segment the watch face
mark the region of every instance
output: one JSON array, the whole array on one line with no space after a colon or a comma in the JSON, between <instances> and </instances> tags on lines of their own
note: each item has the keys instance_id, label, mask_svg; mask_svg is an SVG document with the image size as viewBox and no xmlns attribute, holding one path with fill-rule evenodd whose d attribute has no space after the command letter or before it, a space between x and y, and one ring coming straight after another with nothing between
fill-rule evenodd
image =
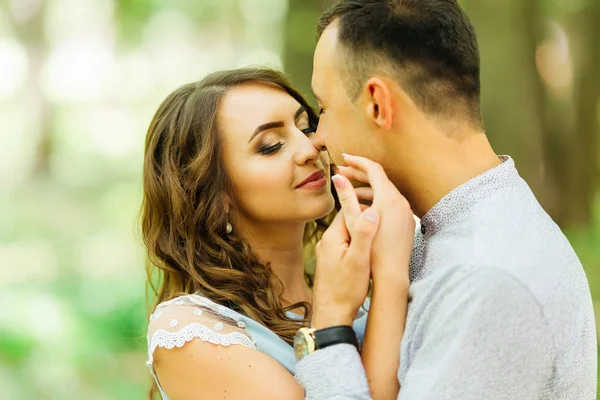
<instances>
[{"instance_id":1,"label":"watch face","mask_svg":"<svg viewBox=\"0 0 600 400\"><path fill-rule=\"evenodd\" d=\"M308 353L308 344L303 331L301 328L296 334L294 338L294 349L295 355L297 360L299 360L306 356Z\"/></svg>"},{"instance_id":2,"label":"watch face","mask_svg":"<svg viewBox=\"0 0 600 400\"><path fill-rule=\"evenodd\" d=\"M294 338L294 349L295 355L297 360L300 360L307 355L315 351L315 343L314 338L312 335L312 329L304 327L304 328L299 329Z\"/></svg>"}]
</instances>

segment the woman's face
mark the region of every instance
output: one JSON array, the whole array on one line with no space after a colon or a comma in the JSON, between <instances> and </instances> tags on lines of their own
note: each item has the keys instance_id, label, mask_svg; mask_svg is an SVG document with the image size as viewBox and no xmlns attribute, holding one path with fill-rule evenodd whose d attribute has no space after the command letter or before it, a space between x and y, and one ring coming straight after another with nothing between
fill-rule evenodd
<instances>
[{"instance_id":1,"label":"woman's face","mask_svg":"<svg viewBox=\"0 0 600 400\"><path fill-rule=\"evenodd\" d=\"M298 101L278 86L262 83L246 83L232 89L223 97L219 106L218 124L223 145L223 161L234 191L233 195L236 211L240 217L261 223L308 222L327 215L335 207L330 187L329 164L327 154L314 147L310 139L316 128L309 120L308 114Z\"/></svg>"}]
</instances>

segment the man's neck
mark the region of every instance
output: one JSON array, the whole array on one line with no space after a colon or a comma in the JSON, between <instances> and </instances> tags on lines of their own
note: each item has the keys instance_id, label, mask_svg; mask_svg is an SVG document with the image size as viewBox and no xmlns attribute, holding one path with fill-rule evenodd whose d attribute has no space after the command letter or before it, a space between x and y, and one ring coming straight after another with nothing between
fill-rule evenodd
<instances>
[{"instance_id":1,"label":"man's neck","mask_svg":"<svg viewBox=\"0 0 600 400\"><path fill-rule=\"evenodd\" d=\"M391 180L407 199L411 205L413 211L420 219L444 197L456 188L483 173L499 165L500 161L483 133L476 133L459 140L455 138L435 138L427 144L427 140L415 141L417 147L410 151L398 149L398 154L403 154L402 160L394 159L386 160L384 166Z\"/></svg>"}]
</instances>

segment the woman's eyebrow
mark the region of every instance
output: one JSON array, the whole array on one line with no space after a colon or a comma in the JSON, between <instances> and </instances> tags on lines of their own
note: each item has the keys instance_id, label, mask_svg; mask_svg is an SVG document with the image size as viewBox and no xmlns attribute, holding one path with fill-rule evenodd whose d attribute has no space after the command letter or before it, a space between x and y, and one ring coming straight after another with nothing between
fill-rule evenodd
<instances>
[{"instance_id":1,"label":"woman's eyebrow","mask_svg":"<svg viewBox=\"0 0 600 400\"><path fill-rule=\"evenodd\" d=\"M277 128L285 127L285 123L282 121L275 121L259 125L254 131L248 141L249 144L254 137L263 131L270 129ZM307 110L304 106L300 106L300 108L295 112L294 117L294 121Z\"/></svg>"}]
</instances>

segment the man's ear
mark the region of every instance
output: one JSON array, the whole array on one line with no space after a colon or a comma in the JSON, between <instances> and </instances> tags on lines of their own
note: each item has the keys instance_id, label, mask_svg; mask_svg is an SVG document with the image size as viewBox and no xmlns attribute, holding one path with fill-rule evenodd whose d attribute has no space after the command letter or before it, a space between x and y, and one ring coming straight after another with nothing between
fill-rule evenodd
<instances>
[{"instance_id":1,"label":"man's ear","mask_svg":"<svg viewBox=\"0 0 600 400\"><path fill-rule=\"evenodd\" d=\"M379 78L373 77L368 80L364 86L366 93L366 107L367 117L382 129L387 130L391 129L394 115L391 91L388 83Z\"/></svg>"}]
</instances>

